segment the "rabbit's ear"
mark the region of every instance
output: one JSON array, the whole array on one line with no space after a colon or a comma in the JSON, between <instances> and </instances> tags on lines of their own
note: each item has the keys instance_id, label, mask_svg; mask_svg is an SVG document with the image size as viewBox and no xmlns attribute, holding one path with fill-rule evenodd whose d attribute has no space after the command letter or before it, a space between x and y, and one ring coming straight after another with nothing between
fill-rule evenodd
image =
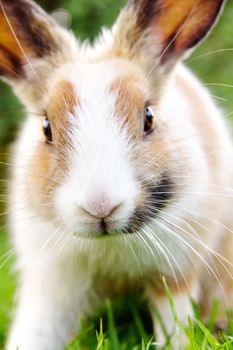
<instances>
[{"instance_id":1,"label":"rabbit's ear","mask_svg":"<svg viewBox=\"0 0 233 350\"><path fill-rule=\"evenodd\" d=\"M119 17L114 30L115 40L115 46L119 53L126 53L132 56L138 56L138 54L147 55L145 48L157 58L162 64L173 61L180 57L189 49L195 46L208 32L215 22L225 0L129 0L125 8Z\"/></svg>"},{"instance_id":2,"label":"rabbit's ear","mask_svg":"<svg viewBox=\"0 0 233 350\"><path fill-rule=\"evenodd\" d=\"M0 0L0 75L7 78L12 81L21 79L25 77L25 66L30 64L34 58L38 59L48 57L52 55L58 50L61 45L62 29L55 23L53 19L31 0Z\"/></svg>"}]
</instances>

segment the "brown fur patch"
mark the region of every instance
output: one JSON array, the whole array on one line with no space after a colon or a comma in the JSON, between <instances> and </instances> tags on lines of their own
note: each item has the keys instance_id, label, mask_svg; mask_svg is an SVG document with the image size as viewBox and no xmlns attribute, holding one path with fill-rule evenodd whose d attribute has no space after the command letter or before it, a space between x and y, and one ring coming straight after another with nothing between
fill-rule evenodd
<instances>
[{"instance_id":1,"label":"brown fur patch","mask_svg":"<svg viewBox=\"0 0 233 350\"><path fill-rule=\"evenodd\" d=\"M75 115L75 108L79 103L77 95L76 95L74 86L70 82L63 80L58 83L53 89L51 98L50 98L47 112L49 120L52 124L53 134L54 132L54 138L57 145L62 147L65 145L69 144L69 131L72 127L70 118L68 118L68 114Z\"/></svg>"},{"instance_id":2,"label":"brown fur patch","mask_svg":"<svg viewBox=\"0 0 233 350\"><path fill-rule=\"evenodd\" d=\"M76 96L74 85L68 81L65 80L61 80L53 89L53 93L49 101L48 112L49 117L57 123L64 119L64 115L68 113L73 114L75 113L75 108L79 103L77 95Z\"/></svg>"},{"instance_id":3,"label":"brown fur patch","mask_svg":"<svg viewBox=\"0 0 233 350\"><path fill-rule=\"evenodd\" d=\"M51 218L51 193L57 185L56 182L56 169L54 166L54 155L52 150L50 146L46 144L43 138L43 134L41 133L42 142L38 146L36 151L30 164L27 175L28 179L25 181L26 191L28 198L29 203L35 207L39 211L43 213L43 216ZM43 205L40 204L43 203Z\"/></svg>"},{"instance_id":4,"label":"brown fur patch","mask_svg":"<svg viewBox=\"0 0 233 350\"><path fill-rule=\"evenodd\" d=\"M112 83L109 90L116 94L115 112L118 117L122 118L123 122L127 125L131 134L134 138L141 137L142 135L142 122L140 124L140 119L142 120L141 115L143 114L144 106L144 96L139 84L132 77L128 76L123 76L125 77L118 78Z\"/></svg>"},{"instance_id":5,"label":"brown fur patch","mask_svg":"<svg viewBox=\"0 0 233 350\"><path fill-rule=\"evenodd\" d=\"M54 143L53 145L46 144L45 139L41 130L41 142L38 146L32 161L29 173L30 181L27 182L30 184L28 191L28 195L35 206L42 202L44 203L44 215L49 215L46 210L54 204L51 203L52 193L62 181L66 174L69 165L67 161L67 150L70 145L69 130L71 129L70 118L67 118L67 113L74 114L78 100L75 94L74 86L69 81L60 81L52 91L54 91L49 101L47 114L51 123L52 132ZM37 191L29 191L32 188L31 183L35 183Z\"/></svg>"}]
</instances>

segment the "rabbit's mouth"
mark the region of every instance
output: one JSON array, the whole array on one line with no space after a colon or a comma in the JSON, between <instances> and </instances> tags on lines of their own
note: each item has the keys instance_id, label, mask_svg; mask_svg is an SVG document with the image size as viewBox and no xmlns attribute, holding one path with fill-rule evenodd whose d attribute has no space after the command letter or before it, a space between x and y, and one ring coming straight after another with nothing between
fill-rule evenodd
<instances>
[{"instance_id":1,"label":"rabbit's mouth","mask_svg":"<svg viewBox=\"0 0 233 350\"><path fill-rule=\"evenodd\" d=\"M78 231L73 233L74 236L84 238L95 238L114 237L125 234L125 228L127 224L121 222L117 220L105 220L103 219L98 222L92 223L94 224L87 223L82 225L82 229Z\"/></svg>"},{"instance_id":2,"label":"rabbit's mouth","mask_svg":"<svg viewBox=\"0 0 233 350\"><path fill-rule=\"evenodd\" d=\"M115 237L130 234L136 234L145 226L149 224L154 219L160 216L162 213L172 201L171 200L175 195L174 189L175 185L171 178L166 175L160 178L160 179L156 184L152 183L143 184L143 189L146 193L145 200L136 207L132 215L128 219L123 221L115 219L110 219L108 218L93 222L92 225L90 222L82 223L83 224L81 232L75 232L74 236L85 238L102 238Z\"/></svg>"}]
</instances>

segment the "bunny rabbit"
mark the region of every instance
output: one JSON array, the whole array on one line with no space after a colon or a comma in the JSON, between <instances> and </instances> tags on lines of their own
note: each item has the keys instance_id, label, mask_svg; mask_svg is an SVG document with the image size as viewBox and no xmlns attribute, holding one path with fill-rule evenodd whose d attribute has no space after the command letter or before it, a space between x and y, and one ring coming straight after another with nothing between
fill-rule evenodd
<instances>
[{"instance_id":1,"label":"bunny rabbit","mask_svg":"<svg viewBox=\"0 0 233 350\"><path fill-rule=\"evenodd\" d=\"M214 104L208 92L182 63L182 59L205 37L215 22L224 4L224 0L129 0L111 30L104 29L93 45L79 43L71 33L61 27L32 0L0 0L0 76L9 84L25 106L27 116L13 150L13 170L10 188L10 210L9 225L20 277L17 307L6 350L62 350L78 330L82 316L91 313L102 300L138 288L146 297L150 306L157 340L163 342L163 334L156 319L154 308L158 309L168 332L172 334L174 326L172 315L162 282L164 276L173 296L181 321L185 322L191 313L190 296L205 306L203 312L208 313L211 302L216 297L220 299L222 309L233 306L232 259L233 238L232 197L229 192L232 187L232 142L220 110Z\"/></svg>"}]
</instances>

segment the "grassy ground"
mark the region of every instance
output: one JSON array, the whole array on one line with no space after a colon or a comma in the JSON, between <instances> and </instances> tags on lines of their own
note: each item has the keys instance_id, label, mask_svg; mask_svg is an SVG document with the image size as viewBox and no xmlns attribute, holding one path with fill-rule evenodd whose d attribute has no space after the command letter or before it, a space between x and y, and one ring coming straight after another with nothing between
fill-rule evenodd
<instances>
[{"instance_id":1,"label":"grassy ground","mask_svg":"<svg viewBox=\"0 0 233 350\"><path fill-rule=\"evenodd\" d=\"M65 350L143 350L156 349L156 342L153 336L151 320L144 300L138 295L128 295L128 296L113 303L106 301L100 310L97 310L97 315L96 319L88 319L82 322L80 335ZM198 308L194 305L195 316L193 321L187 319L189 326L180 325L176 311L174 309L174 318L176 322L176 334L178 340L180 332L185 332L187 343L182 349L191 350L228 349L233 349L233 332L233 322L229 321L225 332L217 333L215 327L217 311L217 304L215 304L210 319L204 325L200 319ZM11 268L13 261L11 256L8 260L6 253L9 249L5 232L0 235L0 272L0 349L2 349L9 325L11 312L14 305L14 297L16 277ZM169 350L174 349L181 350L180 346L176 347L174 340L171 345L169 337L167 337L167 343L164 349ZM172 305L172 299L167 290L168 297ZM214 332L217 337L213 337Z\"/></svg>"},{"instance_id":2,"label":"grassy ground","mask_svg":"<svg viewBox=\"0 0 233 350\"><path fill-rule=\"evenodd\" d=\"M95 321L89 322L90 326L84 325L79 336L66 350L81 350L85 349L108 350L143 350L162 349L156 345L156 340L153 336L151 323L145 310L145 305L142 299L138 296L128 296L127 301L121 300L114 304L106 301L105 306L102 310L103 319L98 319ZM216 330L216 320L218 304L214 303L210 319L203 325L197 305L193 304L194 314L193 319L189 318L186 326L179 323L177 311L173 309L172 295L167 291L173 313L176 326L172 340L166 335L167 342L162 350L199 350L222 349L233 349L233 339L230 335L233 331L233 325L229 318L228 326L225 332ZM179 341L184 333L185 335L185 345L181 346Z\"/></svg>"}]
</instances>

